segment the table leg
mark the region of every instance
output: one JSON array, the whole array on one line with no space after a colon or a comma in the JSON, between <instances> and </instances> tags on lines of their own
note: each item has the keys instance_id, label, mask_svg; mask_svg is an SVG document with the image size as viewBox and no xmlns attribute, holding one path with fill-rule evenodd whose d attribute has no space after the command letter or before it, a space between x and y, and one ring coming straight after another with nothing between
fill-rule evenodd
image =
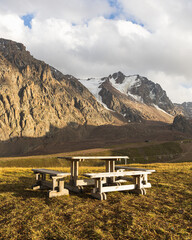
<instances>
[{"instance_id":1,"label":"table leg","mask_svg":"<svg viewBox=\"0 0 192 240\"><path fill-rule=\"evenodd\" d=\"M74 177L75 162L74 161L71 161L71 174L70 178L73 183Z\"/></svg>"},{"instance_id":2,"label":"table leg","mask_svg":"<svg viewBox=\"0 0 192 240\"><path fill-rule=\"evenodd\" d=\"M71 176L70 183L65 185L66 188L71 191L76 192L82 192L83 188L83 186L78 186L78 178L79 164L79 160L74 160L72 161L71 162Z\"/></svg>"},{"instance_id":3,"label":"table leg","mask_svg":"<svg viewBox=\"0 0 192 240\"><path fill-rule=\"evenodd\" d=\"M106 172L110 172L110 161L108 160L106 160Z\"/></svg>"},{"instance_id":4,"label":"table leg","mask_svg":"<svg viewBox=\"0 0 192 240\"><path fill-rule=\"evenodd\" d=\"M74 183L76 187L77 185L78 176L79 166L79 161L77 160L73 163L75 164L74 167Z\"/></svg>"},{"instance_id":5,"label":"table leg","mask_svg":"<svg viewBox=\"0 0 192 240\"><path fill-rule=\"evenodd\" d=\"M106 163L106 172L115 172L115 160L107 160ZM110 177L112 178L107 178L107 183L110 184L115 182L115 177Z\"/></svg>"}]
</instances>

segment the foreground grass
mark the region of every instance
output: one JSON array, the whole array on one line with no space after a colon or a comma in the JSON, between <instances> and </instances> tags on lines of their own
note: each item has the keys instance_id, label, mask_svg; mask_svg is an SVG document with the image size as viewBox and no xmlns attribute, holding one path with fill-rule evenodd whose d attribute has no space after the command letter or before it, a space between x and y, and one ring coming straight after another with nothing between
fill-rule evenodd
<instances>
[{"instance_id":1,"label":"foreground grass","mask_svg":"<svg viewBox=\"0 0 192 240\"><path fill-rule=\"evenodd\" d=\"M34 176L29 168L0 168L0 239L66 239L70 240L81 239L142 239L192 239L191 227L192 213L191 207L192 191L191 173L192 167L192 163L156 164L146 166L158 171L150 176L150 181L153 187L147 191L147 196L139 196L125 192L107 193L108 201L101 201L90 198L90 189L84 194L75 194L48 199L46 191L35 191L31 190L31 186L34 182ZM82 167L79 172L84 172L103 171L103 167ZM62 171L69 171L69 168L56 168ZM140 167L143 165L135 165Z\"/></svg>"}]
</instances>

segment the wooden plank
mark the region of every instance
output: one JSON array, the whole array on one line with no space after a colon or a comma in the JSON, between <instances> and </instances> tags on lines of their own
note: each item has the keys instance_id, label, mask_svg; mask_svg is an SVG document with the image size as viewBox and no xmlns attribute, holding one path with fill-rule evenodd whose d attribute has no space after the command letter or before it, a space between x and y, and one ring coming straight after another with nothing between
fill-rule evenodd
<instances>
[{"instance_id":1,"label":"wooden plank","mask_svg":"<svg viewBox=\"0 0 192 240\"><path fill-rule=\"evenodd\" d=\"M69 173L65 173L57 171L46 169L33 169L31 170L35 173L41 173L48 174L52 176L68 176L71 174Z\"/></svg>"},{"instance_id":2,"label":"wooden plank","mask_svg":"<svg viewBox=\"0 0 192 240\"><path fill-rule=\"evenodd\" d=\"M147 171L148 173L148 171L152 172L156 172L156 170L149 169L139 168L124 166L115 166L116 171L118 169L134 170L135 171Z\"/></svg>"},{"instance_id":3,"label":"wooden plank","mask_svg":"<svg viewBox=\"0 0 192 240\"><path fill-rule=\"evenodd\" d=\"M58 157L59 159L74 160L97 160L95 159L104 160L110 160L125 159L129 159L129 157L127 156L79 156L71 157L65 156L67 157Z\"/></svg>"},{"instance_id":4,"label":"wooden plank","mask_svg":"<svg viewBox=\"0 0 192 240\"><path fill-rule=\"evenodd\" d=\"M129 176L140 175L147 174L151 174L151 172L139 171L124 171L122 172L112 172L96 173L89 173L83 174L84 176L92 178L96 178L111 177Z\"/></svg>"},{"instance_id":5,"label":"wooden plank","mask_svg":"<svg viewBox=\"0 0 192 240\"><path fill-rule=\"evenodd\" d=\"M136 186L136 184L131 184L129 185L114 186L110 186L104 187L102 188L102 192L108 192L121 191L132 190L136 189L137 184Z\"/></svg>"},{"instance_id":6,"label":"wooden plank","mask_svg":"<svg viewBox=\"0 0 192 240\"><path fill-rule=\"evenodd\" d=\"M76 183L78 186L83 186L94 185L95 181L94 183L94 179L79 179L81 180L77 180Z\"/></svg>"}]
</instances>

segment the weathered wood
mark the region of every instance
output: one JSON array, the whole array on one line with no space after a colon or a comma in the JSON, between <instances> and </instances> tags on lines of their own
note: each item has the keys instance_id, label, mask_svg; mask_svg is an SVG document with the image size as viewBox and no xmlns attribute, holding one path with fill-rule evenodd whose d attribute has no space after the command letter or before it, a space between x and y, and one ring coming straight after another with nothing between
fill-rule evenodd
<instances>
[{"instance_id":1,"label":"weathered wood","mask_svg":"<svg viewBox=\"0 0 192 240\"><path fill-rule=\"evenodd\" d=\"M127 176L131 176L138 175L138 176L144 174L151 174L151 172L139 171L124 171L122 172L112 172L96 173L89 173L83 174L84 176L92 178L101 178L108 177L106 178L113 177Z\"/></svg>"},{"instance_id":2,"label":"weathered wood","mask_svg":"<svg viewBox=\"0 0 192 240\"><path fill-rule=\"evenodd\" d=\"M48 174L52 176L68 176L71 174L69 173L65 173L57 171L46 169L33 169L31 170L35 173L41 173Z\"/></svg>"},{"instance_id":3,"label":"weathered wood","mask_svg":"<svg viewBox=\"0 0 192 240\"><path fill-rule=\"evenodd\" d=\"M103 160L118 160L125 159L129 159L129 157L127 156L78 156L72 157L67 156L63 157L57 157L61 159L72 160L81 160L79 161L86 160L98 160L96 159Z\"/></svg>"},{"instance_id":4,"label":"weathered wood","mask_svg":"<svg viewBox=\"0 0 192 240\"><path fill-rule=\"evenodd\" d=\"M67 195L69 195L69 193L68 189L64 189L61 191L56 191L50 190L48 194L49 198L60 196Z\"/></svg>"},{"instance_id":5,"label":"weathered wood","mask_svg":"<svg viewBox=\"0 0 192 240\"><path fill-rule=\"evenodd\" d=\"M58 158L67 160L71 161L71 176L69 184L66 185L67 188L71 191L77 192L82 191L82 190L81 186L92 185L93 185L93 182L80 180L80 182L78 178L79 162L85 160L95 160L97 159L106 161L106 171L109 172L114 172L115 170L115 162L116 160L127 159L130 157L126 156L81 156L71 157L65 156L67 157L58 157ZM107 179L109 185L115 182L115 177L111 176L113 177Z\"/></svg>"},{"instance_id":6,"label":"weathered wood","mask_svg":"<svg viewBox=\"0 0 192 240\"><path fill-rule=\"evenodd\" d=\"M118 168L118 170L123 169L121 170L125 169L128 170L140 171L155 172L157 171L155 170L142 168L138 168L125 166L121 165L123 166L115 166L116 171Z\"/></svg>"},{"instance_id":7,"label":"weathered wood","mask_svg":"<svg viewBox=\"0 0 192 240\"><path fill-rule=\"evenodd\" d=\"M151 184L147 182L147 175L152 173L149 171L140 171L136 170L138 171L121 171L115 172L95 173L89 173L83 174L83 175L92 179L95 179L95 185L91 195L96 198L100 200L106 200L107 197L105 193L107 192L122 191L126 191L133 190L138 193L141 194L145 195L146 193L145 187L146 188L150 188ZM128 176L132 176L134 181L134 184L119 185L114 186L105 186L104 184L106 179L110 179L112 177L118 177L125 178ZM124 179L120 179L119 182L122 181L124 182Z\"/></svg>"},{"instance_id":8,"label":"weathered wood","mask_svg":"<svg viewBox=\"0 0 192 240\"><path fill-rule=\"evenodd\" d=\"M48 188L46 189L51 189L49 192L49 197L59 196L64 195L68 195L69 193L69 191L68 190L64 188L64 178L70 175L70 173L65 173L57 171L46 169L32 169L36 176L36 184L32 187L34 190L39 189L43 189ZM52 179L52 182L48 181L46 181L46 174L50 176L50 179Z\"/></svg>"},{"instance_id":9,"label":"weathered wood","mask_svg":"<svg viewBox=\"0 0 192 240\"><path fill-rule=\"evenodd\" d=\"M94 179L79 179L81 180L77 180L77 182L76 182L78 186L87 186L94 185Z\"/></svg>"},{"instance_id":10,"label":"weathered wood","mask_svg":"<svg viewBox=\"0 0 192 240\"><path fill-rule=\"evenodd\" d=\"M112 186L109 186L103 187L102 192L107 192L122 191L133 190L137 187L136 186L135 184L131 184L129 185Z\"/></svg>"}]
</instances>

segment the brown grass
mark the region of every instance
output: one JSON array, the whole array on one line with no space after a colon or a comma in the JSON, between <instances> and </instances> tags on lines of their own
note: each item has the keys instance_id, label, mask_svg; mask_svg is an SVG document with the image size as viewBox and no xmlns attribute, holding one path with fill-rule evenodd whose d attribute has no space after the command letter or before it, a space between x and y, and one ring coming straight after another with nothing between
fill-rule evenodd
<instances>
[{"instance_id":1,"label":"brown grass","mask_svg":"<svg viewBox=\"0 0 192 240\"><path fill-rule=\"evenodd\" d=\"M70 240L81 239L103 239L107 240L120 239L184 239L192 239L191 229L192 213L191 207L192 189L191 175L192 163L175 163L165 164L155 163L146 167L158 170L149 177L153 187L147 191L147 196L139 196L125 192L107 193L108 201L99 201L90 197L90 188L83 194L70 194L70 196L64 196L48 199L46 191L35 191L31 190L31 186L34 182L34 176L30 168L0 168L0 239L66 239ZM103 167L80 167L80 173L85 172L103 171ZM63 171L69 171L69 168L53 168ZM141 168L143 165L134 164Z\"/></svg>"}]
</instances>

